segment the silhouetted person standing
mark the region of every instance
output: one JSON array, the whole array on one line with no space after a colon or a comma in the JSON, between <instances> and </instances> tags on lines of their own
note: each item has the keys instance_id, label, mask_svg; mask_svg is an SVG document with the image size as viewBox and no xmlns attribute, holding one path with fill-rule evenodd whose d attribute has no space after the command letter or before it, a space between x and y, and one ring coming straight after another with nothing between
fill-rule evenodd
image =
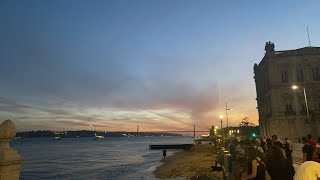
<instances>
[{"instance_id":1,"label":"silhouetted person standing","mask_svg":"<svg viewBox=\"0 0 320 180\"><path fill-rule=\"evenodd\" d=\"M312 160L317 162L320 163L320 146L317 146L320 145L320 136L317 141L318 144L315 149L313 152Z\"/></svg>"},{"instance_id":2,"label":"silhouetted person standing","mask_svg":"<svg viewBox=\"0 0 320 180\"><path fill-rule=\"evenodd\" d=\"M164 147L163 154L163 159L165 159L166 155L166 149Z\"/></svg>"},{"instance_id":3,"label":"silhouetted person standing","mask_svg":"<svg viewBox=\"0 0 320 180\"><path fill-rule=\"evenodd\" d=\"M290 161L284 157L282 151L280 147L276 146L271 146L267 154L266 160L266 168L272 180L293 180L293 179L295 172L294 168L291 161Z\"/></svg>"},{"instance_id":4,"label":"silhouetted person standing","mask_svg":"<svg viewBox=\"0 0 320 180\"><path fill-rule=\"evenodd\" d=\"M304 145L302 149L303 155L303 162L307 161L311 161L312 159L313 151L312 147L308 142L306 137L302 137L302 141Z\"/></svg>"},{"instance_id":5,"label":"silhouetted person standing","mask_svg":"<svg viewBox=\"0 0 320 180\"><path fill-rule=\"evenodd\" d=\"M285 138L284 145L284 147L287 159L291 162L292 162L292 145L290 141L290 140L287 139L289 138Z\"/></svg>"},{"instance_id":6,"label":"silhouetted person standing","mask_svg":"<svg viewBox=\"0 0 320 180\"><path fill-rule=\"evenodd\" d=\"M247 168L248 170L246 179L259 180L264 180L266 179L265 172L265 165L263 161L258 157L256 149L253 147L249 147L247 150L247 157L248 163Z\"/></svg>"},{"instance_id":7,"label":"silhouetted person standing","mask_svg":"<svg viewBox=\"0 0 320 180\"><path fill-rule=\"evenodd\" d=\"M273 146L274 145L280 147L283 154L286 159L287 159L283 143L279 140L278 139L277 135L273 134L272 137Z\"/></svg>"},{"instance_id":8,"label":"silhouetted person standing","mask_svg":"<svg viewBox=\"0 0 320 180\"><path fill-rule=\"evenodd\" d=\"M266 153L271 147L273 142L271 142L273 141L269 138L266 139L266 144L267 150Z\"/></svg>"},{"instance_id":9,"label":"silhouetted person standing","mask_svg":"<svg viewBox=\"0 0 320 180\"><path fill-rule=\"evenodd\" d=\"M308 144L310 144L313 150L316 148L316 142L313 140L311 135L309 133L307 136L308 142L307 140Z\"/></svg>"}]
</instances>

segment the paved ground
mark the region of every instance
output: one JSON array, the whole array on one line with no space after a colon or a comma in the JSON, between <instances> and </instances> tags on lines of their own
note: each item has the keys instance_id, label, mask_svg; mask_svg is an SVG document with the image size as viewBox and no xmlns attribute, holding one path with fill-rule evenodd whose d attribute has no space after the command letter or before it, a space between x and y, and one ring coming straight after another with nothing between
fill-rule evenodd
<instances>
[{"instance_id":1,"label":"paved ground","mask_svg":"<svg viewBox=\"0 0 320 180\"><path fill-rule=\"evenodd\" d=\"M301 158L303 157L302 150L303 144L299 143L293 143L293 151L292 155L293 159L294 162L299 163L301 164L303 159Z\"/></svg>"},{"instance_id":2,"label":"paved ground","mask_svg":"<svg viewBox=\"0 0 320 180\"><path fill-rule=\"evenodd\" d=\"M292 155L294 164L293 162L293 164L295 171L296 173L298 169L303 160L303 155L302 150L303 144L299 143L293 143L293 151Z\"/></svg>"}]
</instances>

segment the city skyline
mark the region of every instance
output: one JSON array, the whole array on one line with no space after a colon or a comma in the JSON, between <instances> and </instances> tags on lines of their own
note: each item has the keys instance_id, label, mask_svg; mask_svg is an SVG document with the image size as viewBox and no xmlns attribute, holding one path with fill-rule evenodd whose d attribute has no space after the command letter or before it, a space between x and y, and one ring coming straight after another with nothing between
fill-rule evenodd
<instances>
[{"instance_id":1,"label":"city skyline","mask_svg":"<svg viewBox=\"0 0 320 180\"><path fill-rule=\"evenodd\" d=\"M259 63L264 55L264 46L267 41L274 41L276 50L295 49L308 46L307 25L309 29L312 46L320 46L320 38L317 34L320 29L320 23L317 19L320 2L314 1L308 3L296 1L291 2L225 2L203 1L199 2L187 1L139 1L27 1L0 1L0 19L2 27L0 31L0 119L12 119L19 131L44 129L51 130L71 130L90 129L90 124L94 124L101 131L135 131L138 124L141 131L155 131L175 129L186 127L192 128L194 124L205 127L220 125L219 114L225 115L225 105L235 110L228 112L229 126L237 126L244 117L248 117L251 122L258 124L258 118L253 68L254 63Z\"/></svg>"}]
</instances>

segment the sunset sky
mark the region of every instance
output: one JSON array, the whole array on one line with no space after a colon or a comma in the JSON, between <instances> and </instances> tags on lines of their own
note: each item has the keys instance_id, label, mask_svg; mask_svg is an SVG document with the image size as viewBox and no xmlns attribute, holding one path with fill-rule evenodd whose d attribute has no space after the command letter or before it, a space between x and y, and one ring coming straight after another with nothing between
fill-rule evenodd
<instances>
[{"instance_id":1,"label":"sunset sky","mask_svg":"<svg viewBox=\"0 0 320 180\"><path fill-rule=\"evenodd\" d=\"M33 0L24 1L2 0L0 4L0 122L9 119L13 120L18 131L33 130L73 130L90 129L90 123L102 131L135 131L138 124L141 131L193 129L193 123L201 130L214 125L219 125L219 114L225 114L225 103L234 110L228 111L229 125L236 126L246 115L251 121L258 125L258 117L253 69L254 63L259 63L264 55L264 46L267 41L275 42L276 50L294 49L308 46L308 41L306 28L309 27L312 46L320 46L320 1L228 1L150 0L104 0L99 1L69 0L65 1Z\"/></svg>"}]
</instances>

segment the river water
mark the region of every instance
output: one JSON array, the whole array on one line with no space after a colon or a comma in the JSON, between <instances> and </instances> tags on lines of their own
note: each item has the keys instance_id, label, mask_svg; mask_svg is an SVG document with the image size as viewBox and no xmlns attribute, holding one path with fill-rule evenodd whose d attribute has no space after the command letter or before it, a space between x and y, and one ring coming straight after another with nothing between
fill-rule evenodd
<instances>
[{"instance_id":1,"label":"river water","mask_svg":"<svg viewBox=\"0 0 320 180\"><path fill-rule=\"evenodd\" d=\"M67 138L60 140L56 140L52 138L36 138L16 139L11 142L11 146L23 156L24 160L21 171L21 180L48 179L64 179L68 180L75 179L95 179L120 180L125 179L136 180L151 180L156 179L152 173L161 163L162 155L162 150L149 150L149 144L155 144L178 143L193 143L193 139L189 137L122 137L114 138L106 138L102 140L93 140L93 138ZM171 155L177 150L167 150L167 155Z\"/></svg>"}]
</instances>

